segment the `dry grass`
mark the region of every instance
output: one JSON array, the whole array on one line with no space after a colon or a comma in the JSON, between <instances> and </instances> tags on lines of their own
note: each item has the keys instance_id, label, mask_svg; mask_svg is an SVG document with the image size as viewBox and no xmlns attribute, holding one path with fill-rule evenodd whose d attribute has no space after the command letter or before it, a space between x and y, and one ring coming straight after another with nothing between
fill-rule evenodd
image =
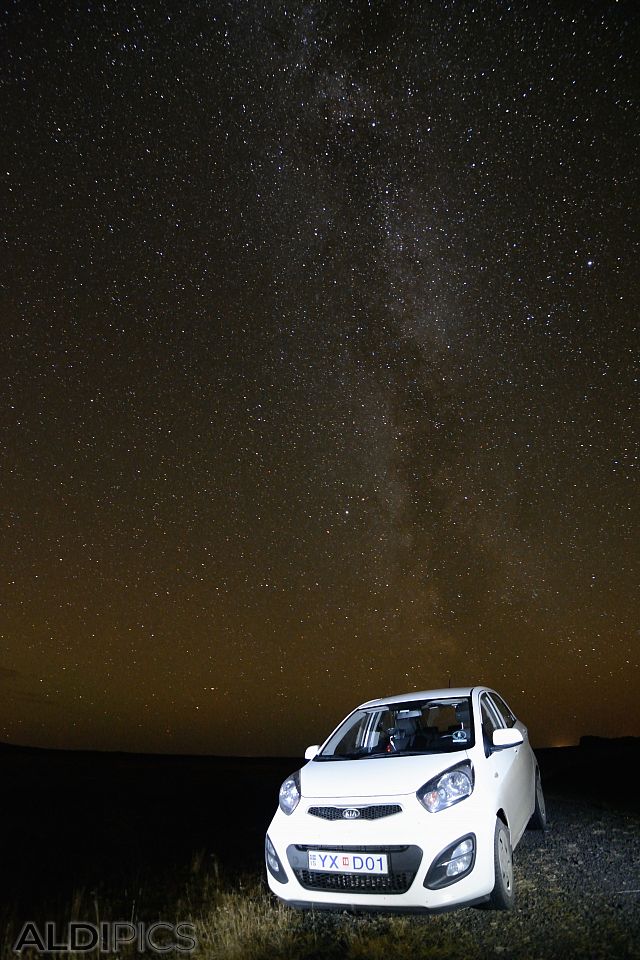
<instances>
[{"instance_id":1,"label":"dry grass","mask_svg":"<svg viewBox=\"0 0 640 960\"><path fill-rule=\"evenodd\" d=\"M46 919L55 919L63 932L68 920L77 919L95 923L114 920L185 922L194 925L197 944L192 960L356 960L442 960L463 956L472 960L480 955L472 938L458 929L452 938L452 921L445 916L431 918L427 924L414 917L390 917L295 911L278 902L270 893L260 873L225 877L216 859L199 854L194 857L188 876L180 878L180 886L172 891L164 878L157 878L159 888L142 888L112 893L76 890L69 899L67 909L58 910L58 918L48 913ZM2 960L16 959L12 947L21 924L14 918L7 926L2 945ZM117 955L124 960L139 958L134 946L123 946ZM63 954L70 960L110 956L93 951L89 954ZM37 960L42 955L28 948L20 954L26 960ZM186 957L190 955L176 952L157 956Z\"/></svg>"},{"instance_id":2,"label":"dry grass","mask_svg":"<svg viewBox=\"0 0 640 960\"><path fill-rule=\"evenodd\" d=\"M201 863L194 863L194 872L185 897L178 905L177 915L194 923L198 944L194 957L198 960L348 960L450 960L463 956L469 960L481 957L474 938L459 928L460 913L434 916L426 920L413 916L390 916L292 910L276 900L270 893L262 876L251 875L237 878L232 882L226 881L217 867L206 870Z\"/></svg>"}]
</instances>

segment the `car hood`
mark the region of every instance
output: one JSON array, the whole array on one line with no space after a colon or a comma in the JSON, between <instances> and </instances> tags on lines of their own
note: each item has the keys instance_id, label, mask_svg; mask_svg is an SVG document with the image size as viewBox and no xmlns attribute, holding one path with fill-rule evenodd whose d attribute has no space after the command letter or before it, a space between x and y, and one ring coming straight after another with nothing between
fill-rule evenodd
<instances>
[{"instance_id":1,"label":"car hood","mask_svg":"<svg viewBox=\"0 0 640 960\"><path fill-rule=\"evenodd\" d=\"M412 756L394 756L346 761L310 761L301 771L301 793L304 798L345 798L350 800L356 797L389 796L413 793L433 777L468 758L466 750L453 753Z\"/></svg>"}]
</instances>

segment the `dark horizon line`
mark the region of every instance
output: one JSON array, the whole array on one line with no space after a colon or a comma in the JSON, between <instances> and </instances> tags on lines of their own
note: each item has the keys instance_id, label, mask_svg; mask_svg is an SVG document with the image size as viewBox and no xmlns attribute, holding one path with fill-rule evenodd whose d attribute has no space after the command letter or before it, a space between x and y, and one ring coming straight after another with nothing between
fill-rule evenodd
<instances>
[{"instance_id":1,"label":"dark horizon line","mask_svg":"<svg viewBox=\"0 0 640 960\"><path fill-rule=\"evenodd\" d=\"M49 747L12 743L0 739L0 756L4 753L21 753L67 755L79 756L83 755L112 757L186 759L216 760L269 761L300 760L302 755L288 753L279 755L195 753L169 753L157 751L133 751L117 749L59 747ZM612 737L585 734L576 743L538 747L533 747L533 751L572 750L600 746L628 745L632 744L640 746L640 735L627 735Z\"/></svg>"}]
</instances>

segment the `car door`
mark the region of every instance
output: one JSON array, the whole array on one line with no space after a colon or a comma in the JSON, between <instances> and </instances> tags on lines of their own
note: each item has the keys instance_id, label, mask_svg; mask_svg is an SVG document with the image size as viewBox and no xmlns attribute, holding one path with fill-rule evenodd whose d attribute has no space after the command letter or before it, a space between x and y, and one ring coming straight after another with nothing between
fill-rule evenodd
<instances>
[{"instance_id":1,"label":"car door","mask_svg":"<svg viewBox=\"0 0 640 960\"><path fill-rule=\"evenodd\" d=\"M521 821L521 831L524 830L533 810L533 802L535 786L535 758L528 742L528 732L526 726L518 720L502 698L494 692L488 695L496 712L502 720L502 726L518 729L522 734L524 743L514 749L514 760L517 803Z\"/></svg>"},{"instance_id":2,"label":"car door","mask_svg":"<svg viewBox=\"0 0 640 960\"><path fill-rule=\"evenodd\" d=\"M480 700L483 746L491 780L495 785L499 803L505 810L510 830L512 842L514 846L521 834L528 818L528 811L523 809L523 788L522 783L523 775L521 751L522 745L497 749L492 746L492 735L495 730L504 727L506 723L488 693L481 694Z\"/></svg>"}]
</instances>

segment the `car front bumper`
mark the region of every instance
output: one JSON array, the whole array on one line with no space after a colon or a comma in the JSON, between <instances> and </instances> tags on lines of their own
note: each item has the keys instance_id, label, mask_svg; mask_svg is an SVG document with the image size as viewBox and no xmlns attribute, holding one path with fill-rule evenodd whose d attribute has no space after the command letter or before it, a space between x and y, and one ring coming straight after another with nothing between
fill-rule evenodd
<instances>
[{"instance_id":1,"label":"car front bumper","mask_svg":"<svg viewBox=\"0 0 640 960\"><path fill-rule=\"evenodd\" d=\"M267 875L270 888L279 898L293 906L335 909L398 911L441 911L484 901L492 891L495 881L493 845L495 817L472 796L447 809L431 814L422 807L415 794L396 797L368 797L313 800L305 797L290 817L278 809L268 829L267 844L272 856L267 856ZM363 857L387 854L388 874L324 872L309 870L309 850L357 853ZM443 869L433 870L445 853L468 836L473 838L473 856L471 866L458 878L443 877ZM339 811L348 807L369 807L388 806L391 802L398 805L400 811L377 819L329 820L309 813L310 808L320 806Z\"/></svg>"}]
</instances>

